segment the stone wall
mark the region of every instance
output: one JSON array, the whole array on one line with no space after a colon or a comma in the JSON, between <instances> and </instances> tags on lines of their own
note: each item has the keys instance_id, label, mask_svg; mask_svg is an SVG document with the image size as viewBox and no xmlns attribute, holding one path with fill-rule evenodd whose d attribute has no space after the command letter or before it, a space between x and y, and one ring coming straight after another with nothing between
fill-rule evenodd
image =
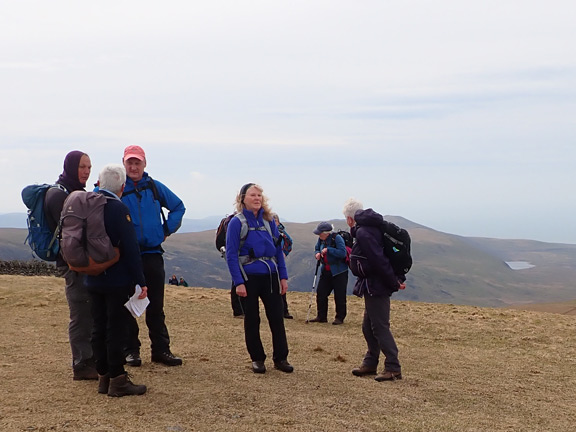
<instances>
[{"instance_id":1,"label":"stone wall","mask_svg":"<svg viewBox=\"0 0 576 432\"><path fill-rule=\"evenodd\" d=\"M57 269L54 264L41 261L19 261L15 260L9 261L4 261L0 260L0 274L9 275L38 276L61 276L60 272Z\"/></svg>"}]
</instances>

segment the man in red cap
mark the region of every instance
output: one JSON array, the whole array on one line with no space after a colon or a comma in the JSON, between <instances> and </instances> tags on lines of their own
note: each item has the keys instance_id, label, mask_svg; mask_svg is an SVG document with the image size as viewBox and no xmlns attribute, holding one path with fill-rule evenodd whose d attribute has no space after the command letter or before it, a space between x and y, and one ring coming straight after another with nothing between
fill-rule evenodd
<instances>
[{"instance_id":1,"label":"man in red cap","mask_svg":"<svg viewBox=\"0 0 576 432\"><path fill-rule=\"evenodd\" d=\"M130 145L124 149L123 163L127 174L126 184L122 199L129 209L138 238L150 303L146 311L146 321L151 342L151 361L171 366L182 365L182 359L171 353L169 333L165 323L164 304L164 291L165 275L162 244L166 237L176 232L180 227L185 210L184 204L170 189L160 182L151 178L145 170L147 164L144 149L135 145ZM141 366L139 331L136 319L130 319L129 338L126 350L126 360L128 365ZM164 216L163 208L168 209L168 217Z\"/></svg>"}]
</instances>

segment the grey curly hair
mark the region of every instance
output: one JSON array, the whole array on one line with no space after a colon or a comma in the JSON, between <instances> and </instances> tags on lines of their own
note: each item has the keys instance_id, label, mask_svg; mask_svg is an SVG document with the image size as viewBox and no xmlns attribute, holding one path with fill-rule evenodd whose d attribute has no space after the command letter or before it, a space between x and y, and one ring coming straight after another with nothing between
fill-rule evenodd
<instances>
[{"instance_id":1,"label":"grey curly hair","mask_svg":"<svg viewBox=\"0 0 576 432\"><path fill-rule=\"evenodd\" d=\"M359 201L354 198L349 198L345 203L343 209L343 213L345 217L349 217L353 219L354 219L355 212L359 210L363 210L363 204Z\"/></svg>"}]
</instances>

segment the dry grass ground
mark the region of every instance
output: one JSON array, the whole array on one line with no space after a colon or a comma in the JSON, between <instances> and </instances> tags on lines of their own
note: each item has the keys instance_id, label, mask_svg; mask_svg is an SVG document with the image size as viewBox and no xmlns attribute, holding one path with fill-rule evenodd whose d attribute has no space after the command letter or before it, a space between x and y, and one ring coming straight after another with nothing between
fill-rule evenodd
<instances>
[{"instance_id":1,"label":"dry grass ground","mask_svg":"<svg viewBox=\"0 0 576 432\"><path fill-rule=\"evenodd\" d=\"M355 378L349 371L361 361L365 348L361 331L362 301L353 297L349 299L349 315L344 326L305 323L309 294L289 293L289 302L296 319L286 322L294 374L285 374L270 368L266 375L253 375L243 339L242 320L232 318L227 291L171 287L167 291L167 317L174 351L186 360L182 367L170 368L150 363L146 345L143 350L144 366L132 370L135 382L149 385L148 394L138 397L111 398L97 394L95 382L72 382L67 335L67 307L63 291L63 280L50 277L0 276L0 431L182 431L442 431L573 431L576 427L576 317L524 311L406 302L392 302L392 325L400 350L404 380L379 384L370 378ZM266 348L270 346L269 331L264 321L262 328Z\"/></svg>"}]
</instances>

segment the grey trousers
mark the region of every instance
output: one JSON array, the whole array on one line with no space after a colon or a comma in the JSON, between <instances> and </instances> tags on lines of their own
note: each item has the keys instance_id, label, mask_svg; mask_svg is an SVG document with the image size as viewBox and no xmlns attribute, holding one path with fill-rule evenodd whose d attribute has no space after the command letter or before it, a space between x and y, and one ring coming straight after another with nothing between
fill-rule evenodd
<instances>
[{"instance_id":1,"label":"grey trousers","mask_svg":"<svg viewBox=\"0 0 576 432\"><path fill-rule=\"evenodd\" d=\"M84 284L84 275L78 273L62 267L66 284L65 289L66 296L69 308L69 313L70 319L68 328L69 340L72 353L73 367L82 367L87 360L92 359L93 353L91 343L91 337L93 326L93 320L91 310L91 298Z\"/></svg>"},{"instance_id":2,"label":"grey trousers","mask_svg":"<svg viewBox=\"0 0 576 432\"><path fill-rule=\"evenodd\" d=\"M379 362L380 351L385 355L385 370L392 372L401 372L401 367L398 358L398 349L390 329L390 296L383 296L373 297L368 294L364 295L365 308L362 326L363 335L367 343L368 350L363 361L363 365L376 368Z\"/></svg>"}]
</instances>

